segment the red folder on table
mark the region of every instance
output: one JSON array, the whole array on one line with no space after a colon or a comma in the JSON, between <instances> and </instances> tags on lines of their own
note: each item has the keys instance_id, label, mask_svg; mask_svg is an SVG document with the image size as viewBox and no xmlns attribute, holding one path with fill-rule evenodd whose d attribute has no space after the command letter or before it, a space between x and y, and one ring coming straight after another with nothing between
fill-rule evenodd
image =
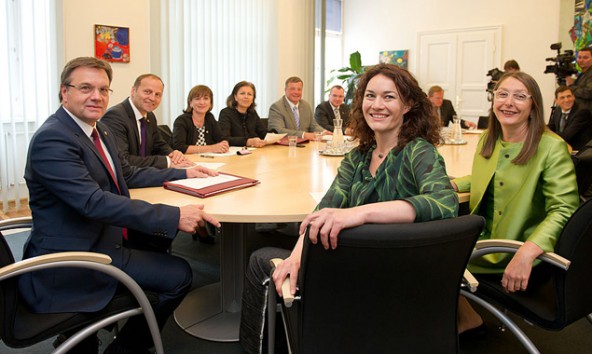
<instances>
[{"instance_id":1,"label":"red folder on table","mask_svg":"<svg viewBox=\"0 0 592 354\"><path fill-rule=\"evenodd\" d=\"M179 180L175 181L165 182L163 186L166 189L172 190L201 198L204 198L229 191L239 189L250 187L260 183L258 180L243 177L225 173L219 173L219 175L214 177L200 178L192 178Z\"/></svg>"},{"instance_id":2,"label":"red folder on table","mask_svg":"<svg viewBox=\"0 0 592 354\"><path fill-rule=\"evenodd\" d=\"M286 136L284 137L275 143L276 144L280 145L289 146L289 143L288 136ZM297 137L297 144L308 143L309 141L309 139L299 137L298 139Z\"/></svg>"}]
</instances>

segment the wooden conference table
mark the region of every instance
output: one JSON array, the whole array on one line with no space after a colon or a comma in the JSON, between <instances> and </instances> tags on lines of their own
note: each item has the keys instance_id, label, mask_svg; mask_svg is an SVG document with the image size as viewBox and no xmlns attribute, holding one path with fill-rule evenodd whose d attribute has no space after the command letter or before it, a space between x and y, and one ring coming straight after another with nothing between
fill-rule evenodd
<instances>
[{"instance_id":1,"label":"wooden conference table","mask_svg":"<svg viewBox=\"0 0 592 354\"><path fill-rule=\"evenodd\" d=\"M244 273L248 257L245 253L246 223L272 223L299 222L315 208L317 202L310 193L323 194L331 185L342 157L324 156L319 154L315 143L311 142L303 148L291 148L284 146L274 145L255 150L249 155L206 158L191 154L192 161L226 163L218 170L260 180L260 184L252 187L202 199L157 187L131 190L131 197L151 202L180 206L191 204L204 204L206 212L215 217L222 223L220 281L192 291L175 311L175 320L187 332L197 337L213 341L230 342L238 340L241 301ZM469 174L478 138L477 134L464 134L464 138L468 143L464 145L443 145L437 148L445 159L448 175L456 177ZM461 202L468 202L468 194L459 194ZM320 143L321 150L324 144Z\"/></svg>"}]
</instances>

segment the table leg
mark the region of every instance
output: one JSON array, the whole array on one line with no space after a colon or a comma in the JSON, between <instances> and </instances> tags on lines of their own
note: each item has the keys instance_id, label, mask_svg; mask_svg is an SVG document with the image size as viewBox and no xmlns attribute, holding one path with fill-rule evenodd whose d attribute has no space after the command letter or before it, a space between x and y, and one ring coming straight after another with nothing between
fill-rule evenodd
<instances>
[{"instance_id":1,"label":"table leg","mask_svg":"<svg viewBox=\"0 0 592 354\"><path fill-rule=\"evenodd\" d=\"M178 325L188 333L197 337L208 340L222 342L238 342L240 320L241 300L246 263L245 248L245 243L247 228L244 224L223 223L221 237L221 256L220 282L208 285L192 291L185 298L173 314Z\"/></svg>"}]
</instances>

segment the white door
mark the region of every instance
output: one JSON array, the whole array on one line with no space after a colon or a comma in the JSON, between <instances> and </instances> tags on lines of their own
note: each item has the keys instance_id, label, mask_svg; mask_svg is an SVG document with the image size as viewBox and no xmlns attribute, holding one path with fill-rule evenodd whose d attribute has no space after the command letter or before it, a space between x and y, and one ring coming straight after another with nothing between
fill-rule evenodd
<instances>
[{"instance_id":1,"label":"white door","mask_svg":"<svg viewBox=\"0 0 592 354\"><path fill-rule=\"evenodd\" d=\"M490 78L485 74L491 69L500 65L501 57L501 27L480 28L432 32L425 32L419 34L418 77L420 84L426 91L433 85L440 85L445 91L445 98L451 100L458 114L465 119L476 122L478 117L487 115L490 107L486 90Z\"/></svg>"}]
</instances>

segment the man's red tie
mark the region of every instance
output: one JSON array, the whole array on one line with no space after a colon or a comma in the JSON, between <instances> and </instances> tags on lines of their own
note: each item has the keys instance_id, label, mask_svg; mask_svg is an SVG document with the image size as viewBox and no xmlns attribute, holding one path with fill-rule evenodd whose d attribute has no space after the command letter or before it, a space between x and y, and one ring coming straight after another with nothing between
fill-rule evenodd
<instances>
[{"instance_id":1,"label":"man's red tie","mask_svg":"<svg viewBox=\"0 0 592 354\"><path fill-rule=\"evenodd\" d=\"M107 157L103 148L102 147L101 141L96 128L94 128L91 135L93 139L94 144L98 151L111 176L111 177L114 182L120 195L121 191L117 181L116 177ZM122 231L123 236L127 241L127 228L123 228Z\"/></svg>"},{"instance_id":2,"label":"man's red tie","mask_svg":"<svg viewBox=\"0 0 592 354\"><path fill-rule=\"evenodd\" d=\"M121 191L118 184L117 179L112 168L106 155L102 147L101 141L96 128L94 128L92 133L91 135L93 139L94 144L96 147L114 182L116 186L119 193L121 194Z\"/></svg>"}]
</instances>

